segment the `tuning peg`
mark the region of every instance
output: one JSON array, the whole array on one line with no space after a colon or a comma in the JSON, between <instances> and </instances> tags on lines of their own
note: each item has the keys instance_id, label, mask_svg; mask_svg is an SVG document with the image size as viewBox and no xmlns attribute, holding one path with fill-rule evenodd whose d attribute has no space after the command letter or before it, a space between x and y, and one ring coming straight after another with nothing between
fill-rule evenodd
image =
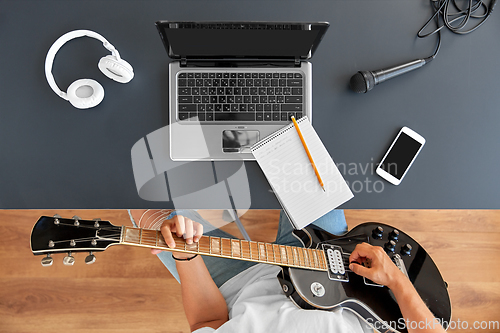
<instances>
[{"instance_id":1,"label":"tuning peg","mask_svg":"<svg viewBox=\"0 0 500 333\"><path fill-rule=\"evenodd\" d=\"M74 265L75 259L71 254L71 252L68 252L68 256L64 257L63 260L63 264L69 266L70 266Z\"/></svg>"},{"instance_id":2,"label":"tuning peg","mask_svg":"<svg viewBox=\"0 0 500 333\"><path fill-rule=\"evenodd\" d=\"M94 223L94 227L97 228L101 227L100 226L99 222L102 220L99 218L95 218L97 219L93 219Z\"/></svg>"},{"instance_id":3,"label":"tuning peg","mask_svg":"<svg viewBox=\"0 0 500 333\"><path fill-rule=\"evenodd\" d=\"M53 214L54 219L54 223L55 225L59 225L60 223L61 216L59 214L55 214L54 216Z\"/></svg>"},{"instance_id":4,"label":"tuning peg","mask_svg":"<svg viewBox=\"0 0 500 333\"><path fill-rule=\"evenodd\" d=\"M47 267L52 265L53 263L53 258L49 255L51 254L47 254L47 257L45 257L41 260L41 264L43 267Z\"/></svg>"},{"instance_id":5,"label":"tuning peg","mask_svg":"<svg viewBox=\"0 0 500 333\"><path fill-rule=\"evenodd\" d=\"M96 260L95 254L94 256L91 251L88 256L85 259L85 263L88 264L93 264Z\"/></svg>"},{"instance_id":6,"label":"tuning peg","mask_svg":"<svg viewBox=\"0 0 500 333\"><path fill-rule=\"evenodd\" d=\"M75 216L72 217L73 220L75 220L74 224L75 226L79 226L80 224L79 220L81 220L81 219L80 217L75 215Z\"/></svg>"}]
</instances>

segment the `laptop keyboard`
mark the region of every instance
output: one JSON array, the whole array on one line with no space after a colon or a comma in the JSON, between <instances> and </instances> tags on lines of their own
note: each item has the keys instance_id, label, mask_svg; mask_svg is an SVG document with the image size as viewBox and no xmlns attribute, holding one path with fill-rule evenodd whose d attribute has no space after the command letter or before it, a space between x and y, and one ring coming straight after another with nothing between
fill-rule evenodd
<instances>
[{"instance_id":1,"label":"laptop keyboard","mask_svg":"<svg viewBox=\"0 0 500 333\"><path fill-rule=\"evenodd\" d=\"M304 110L304 79L302 73L292 72L191 72L180 72L177 79L178 89L178 121L202 121L206 122L233 121L289 121L292 115L298 119L302 117Z\"/></svg>"}]
</instances>

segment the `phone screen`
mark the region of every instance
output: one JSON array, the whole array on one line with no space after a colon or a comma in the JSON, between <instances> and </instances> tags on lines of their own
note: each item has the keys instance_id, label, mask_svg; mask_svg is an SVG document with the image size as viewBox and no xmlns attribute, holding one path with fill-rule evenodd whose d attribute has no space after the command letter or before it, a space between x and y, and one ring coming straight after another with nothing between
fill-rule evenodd
<instances>
[{"instance_id":1,"label":"phone screen","mask_svg":"<svg viewBox=\"0 0 500 333\"><path fill-rule=\"evenodd\" d=\"M389 152L385 158L381 163L380 167L385 171L393 176L398 179L401 179L411 163L414 157L418 152L422 145L422 144L403 132L401 132L399 136Z\"/></svg>"}]
</instances>

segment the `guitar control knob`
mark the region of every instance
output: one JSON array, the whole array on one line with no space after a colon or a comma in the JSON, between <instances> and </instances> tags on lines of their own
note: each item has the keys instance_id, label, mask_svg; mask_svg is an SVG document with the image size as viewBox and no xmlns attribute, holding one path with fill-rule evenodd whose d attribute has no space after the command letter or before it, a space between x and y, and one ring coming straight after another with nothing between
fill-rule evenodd
<instances>
[{"instance_id":1,"label":"guitar control knob","mask_svg":"<svg viewBox=\"0 0 500 333\"><path fill-rule=\"evenodd\" d=\"M402 255L409 255L411 254L412 246L410 244L406 244L402 246L401 251L400 251Z\"/></svg>"},{"instance_id":2,"label":"guitar control knob","mask_svg":"<svg viewBox=\"0 0 500 333\"><path fill-rule=\"evenodd\" d=\"M94 256L91 251L88 256L85 259L85 263L88 264L93 264L96 260L95 254Z\"/></svg>"},{"instance_id":3,"label":"guitar control knob","mask_svg":"<svg viewBox=\"0 0 500 333\"><path fill-rule=\"evenodd\" d=\"M396 229L394 229L394 230L390 232L389 236L389 240L394 240L396 242L398 241L399 235L400 234L398 230Z\"/></svg>"},{"instance_id":4,"label":"guitar control knob","mask_svg":"<svg viewBox=\"0 0 500 333\"><path fill-rule=\"evenodd\" d=\"M47 267L52 265L53 263L53 258L49 255L51 254L47 254L47 257L45 257L41 260L41 264L43 267Z\"/></svg>"},{"instance_id":5,"label":"guitar control knob","mask_svg":"<svg viewBox=\"0 0 500 333\"><path fill-rule=\"evenodd\" d=\"M394 252L395 250L396 243L392 240L388 241L390 242L385 243L384 247L387 252Z\"/></svg>"},{"instance_id":6,"label":"guitar control knob","mask_svg":"<svg viewBox=\"0 0 500 333\"><path fill-rule=\"evenodd\" d=\"M70 253L69 251L68 256L67 256L63 258L63 264L69 266L70 266L74 265L75 259L71 254L71 251Z\"/></svg>"},{"instance_id":7,"label":"guitar control knob","mask_svg":"<svg viewBox=\"0 0 500 333\"><path fill-rule=\"evenodd\" d=\"M381 239L383 235L383 228L380 226L379 226L374 229L373 229L372 233L372 237L375 239Z\"/></svg>"}]
</instances>

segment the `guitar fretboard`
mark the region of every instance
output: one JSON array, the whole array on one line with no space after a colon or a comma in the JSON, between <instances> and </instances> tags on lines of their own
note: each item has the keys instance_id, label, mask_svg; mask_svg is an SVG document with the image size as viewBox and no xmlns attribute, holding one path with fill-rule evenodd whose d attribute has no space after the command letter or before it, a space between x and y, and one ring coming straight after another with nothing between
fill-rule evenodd
<instances>
[{"instance_id":1,"label":"guitar fretboard","mask_svg":"<svg viewBox=\"0 0 500 333\"><path fill-rule=\"evenodd\" d=\"M160 231L129 227L124 226L120 243L121 244L145 247L177 252L182 252L248 261L314 270L328 271L324 253L321 249L312 249L268 243L235 239L207 236L202 236L198 243L188 244L183 239L174 235L174 239L176 244L175 248L169 248L164 239Z\"/></svg>"}]
</instances>

